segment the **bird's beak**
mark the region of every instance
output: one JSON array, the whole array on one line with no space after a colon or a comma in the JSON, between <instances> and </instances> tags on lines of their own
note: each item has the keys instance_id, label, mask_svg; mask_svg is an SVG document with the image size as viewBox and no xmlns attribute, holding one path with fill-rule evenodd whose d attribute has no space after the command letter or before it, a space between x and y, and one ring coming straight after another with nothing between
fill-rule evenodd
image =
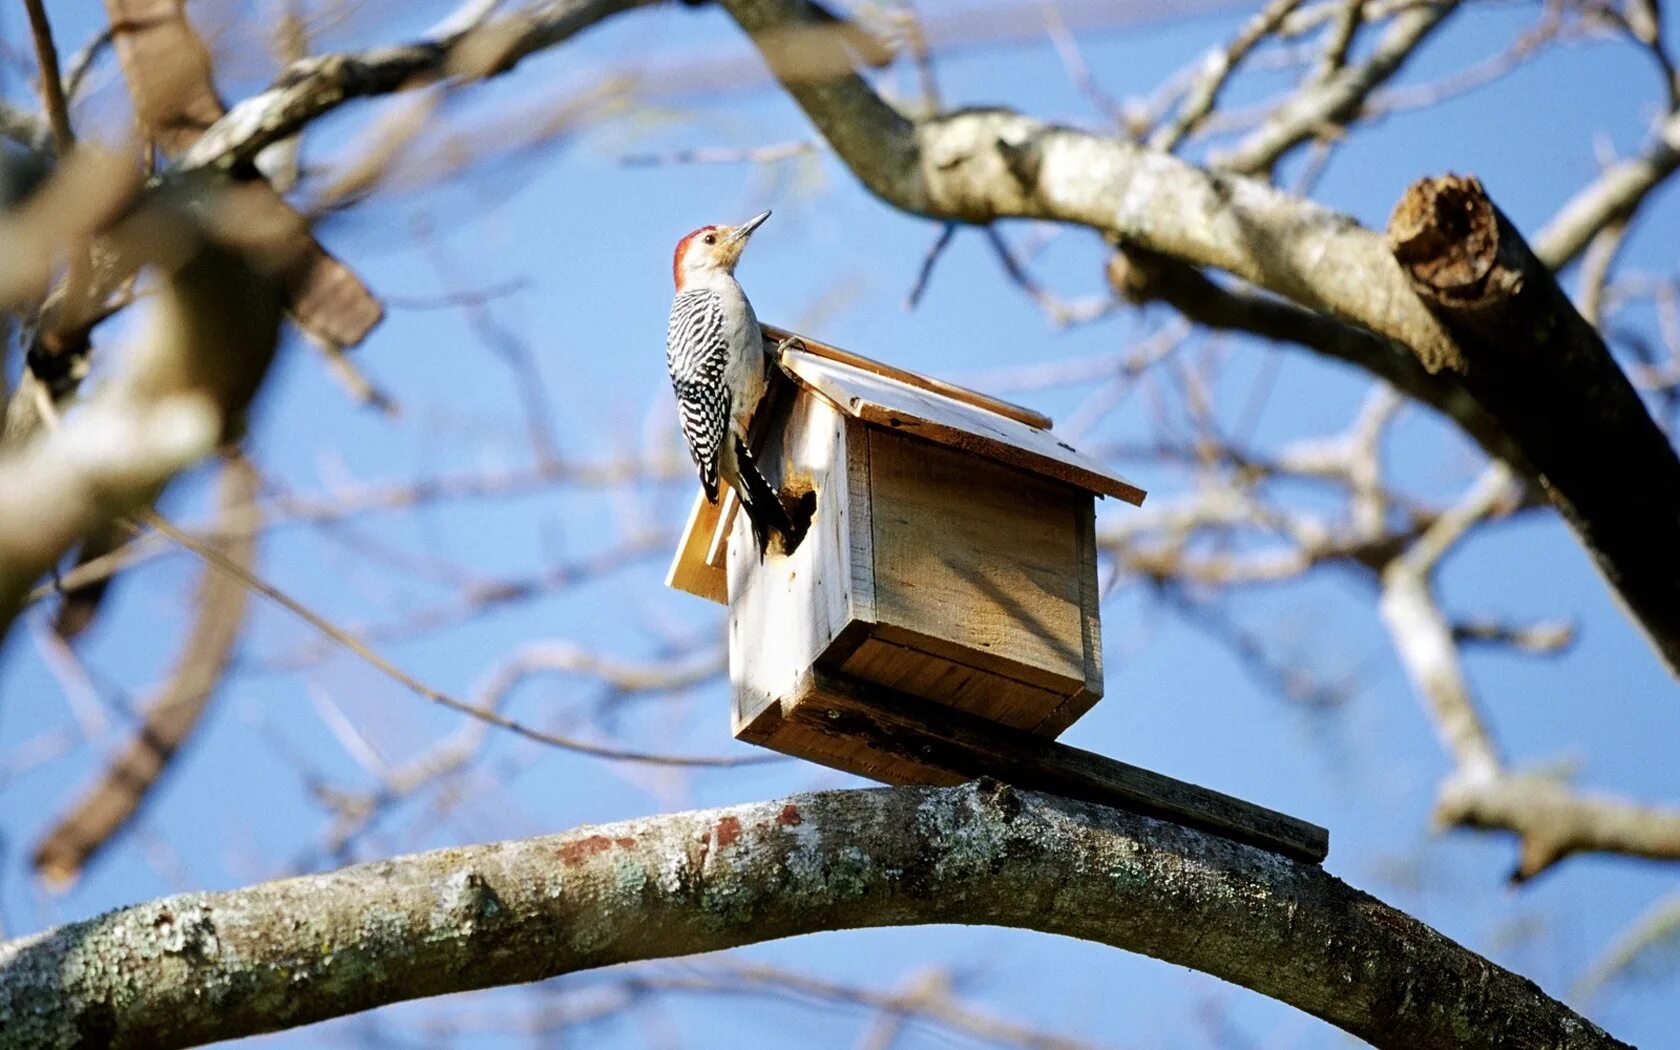
<instances>
[{"instance_id":1,"label":"bird's beak","mask_svg":"<svg viewBox=\"0 0 1680 1050\"><path fill-rule=\"evenodd\" d=\"M734 228L730 238L731 243L744 241L766 220L770 217L772 211L766 210Z\"/></svg>"}]
</instances>

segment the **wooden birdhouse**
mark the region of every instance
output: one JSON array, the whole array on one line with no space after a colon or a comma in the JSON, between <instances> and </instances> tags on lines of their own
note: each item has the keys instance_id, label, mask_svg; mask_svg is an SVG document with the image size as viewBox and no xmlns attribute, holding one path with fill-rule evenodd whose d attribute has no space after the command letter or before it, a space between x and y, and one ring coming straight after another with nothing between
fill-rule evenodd
<instances>
[{"instance_id":1,"label":"wooden birdhouse","mask_svg":"<svg viewBox=\"0 0 1680 1050\"><path fill-rule=\"evenodd\" d=\"M1094 514L1099 496L1141 505L1145 491L1057 438L1039 413L802 338L781 351L779 374L753 425L753 442L761 472L810 525L792 551L774 545L762 561L732 492L715 505L698 496L668 577L668 585L727 605L735 737L884 782L950 784L981 775L1111 801L1115 784L1135 797L1139 770L1051 742L1102 697L1103 681ZM1158 777L1136 807L1207 825L1209 798L1248 805L1187 784L1198 796L1180 806L1158 789L1178 783ZM1306 856L1315 846L1269 841L1271 847ZM1261 842L1268 832L1244 826L1235 836ZM767 350L788 335L766 326Z\"/></svg>"}]
</instances>

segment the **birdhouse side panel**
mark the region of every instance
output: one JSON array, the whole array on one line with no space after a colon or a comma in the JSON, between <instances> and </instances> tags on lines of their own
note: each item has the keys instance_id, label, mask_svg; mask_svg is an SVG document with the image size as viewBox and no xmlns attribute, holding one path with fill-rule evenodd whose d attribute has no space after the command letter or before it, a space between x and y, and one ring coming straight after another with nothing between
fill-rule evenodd
<instances>
[{"instance_id":1,"label":"birdhouse side panel","mask_svg":"<svg viewBox=\"0 0 1680 1050\"><path fill-rule=\"evenodd\" d=\"M1021 728L1037 729L1050 720L1063 701L1100 684L1100 666L1093 668L1094 608L1089 602L1095 556L1087 552L1092 496L1075 488L983 457L869 427L869 496L876 627L873 639L922 654L922 664L881 648L862 654L855 671L900 667L887 682L866 673L862 677ZM944 696L917 683L939 673L954 692ZM991 692L980 700L986 675Z\"/></svg>"},{"instance_id":2,"label":"birdhouse side panel","mask_svg":"<svg viewBox=\"0 0 1680 1050\"><path fill-rule=\"evenodd\" d=\"M769 406L773 415L764 422L757 460L768 481L790 498L812 491L816 498L808 533L792 554L775 549L760 563L745 515L736 515L729 535L727 561L730 614L730 658L736 733L755 723L769 706L792 697L799 680L837 640L856 635L855 622L869 614L873 590L869 569L854 571L857 529L868 529L867 487L851 476L858 470L848 449L848 422L825 400L788 390L789 396Z\"/></svg>"}]
</instances>

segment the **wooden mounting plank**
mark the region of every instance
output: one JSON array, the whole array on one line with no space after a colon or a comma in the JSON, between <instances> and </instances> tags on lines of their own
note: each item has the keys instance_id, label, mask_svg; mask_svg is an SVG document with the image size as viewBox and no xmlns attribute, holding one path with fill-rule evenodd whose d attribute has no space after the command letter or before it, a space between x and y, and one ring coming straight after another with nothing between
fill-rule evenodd
<instances>
[{"instance_id":1,"label":"wooden mounting plank","mask_svg":"<svg viewBox=\"0 0 1680 1050\"><path fill-rule=\"evenodd\" d=\"M773 351L786 338L798 339L808 352L815 356L838 362L915 387L933 392L1015 420L1033 428L1047 430L1054 426L1051 418L1037 411L954 384L906 370L847 351L775 326L760 324L769 350Z\"/></svg>"},{"instance_id":2,"label":"wooden mounting plank","mask_svg":"<svg viewBox=\"0 0 1680 1050\"><path fill-rule=\"evenodd\" d=\"M1329 831L1316 825L1231 796L1034 735L1007 728L955 710L822 672L811 672L801 681L797 699L781 703L781 726L756 725L742 736L797 755L807 745L813 757L867 749L895 772L890 782L948 783L987 776L1018 786L1133 811L1203 830L1311 863L1322 863L1329 851Z\"/></svg>"}]
</instances>

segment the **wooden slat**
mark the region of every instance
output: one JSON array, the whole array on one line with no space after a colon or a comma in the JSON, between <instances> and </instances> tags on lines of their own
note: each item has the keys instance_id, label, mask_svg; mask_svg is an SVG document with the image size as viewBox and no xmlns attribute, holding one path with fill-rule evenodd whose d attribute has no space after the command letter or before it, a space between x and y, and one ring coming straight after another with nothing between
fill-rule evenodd
<instances>
[{"instance_id":1,"label":"wooden slat","mask_svg":"<svg viewBox=\"0 0 1680 1050\"><path fill-rule=\"evenodd\" d=\"M719 525L720 506L709 503L703 491L697 493L675 555L669 567L665 582L667 586L722 604L727 604L727 580L724 572L708 563L708 551Z\"/></svg>"},{"instance_id":2,"label":"wooden slat","mask_svg":"<svg viewBox=\"0 0 1680 1050\"><path fill-rule=\"evenodd\" d=\"M954 399L1015 420L1033 428L1047 430L1053 426L1052 418L1037 411L954 384L899 368L771 325L761 325L768 349L772 351L783 339L797 338L809 353Z\"/></svg>"},{"instance_id":3,"label":"wooden slat","mask_svg":"<svg viewBox=\"0 0 1680 1050\"><path fill-rule=\"evenodd\" d=\"M1032 731L1059 712L1067 698L1065 691L1047 689L956 660L887 640L880 629L857 646L835 669L859 680L926 698L936 698L938 702L1010 727Z\"/></svg>"},{"instance_id":4,"label":"wooden slat","mask_svg":"<svg viewBox=\"0 0 1680 1050\"><path fill-rule=\"evenodd\" d=\"M1193 827L1311 863L1321 863L1328 854L1329 832L1317 825L1205 788L910 697L855 683L838 676L815 671L802 679L797 697L780 705L780 724L757 724L750 738L769 747L891 783L950 783L986 775L1017 786L1125 809Z\"/></svg>"},{"instance_id":5,"label":"wooden slat","mask_svg":"<svg viewBox=\"0 0 1680 1050\"><path fill-rule=\"evenodd\" d=\"M782 352L782 366L800 383L851 416L887 430L908 434L1047 476L1082 489L1140 505L1147 494L1142 489L1057 438L1053 433L939 393L907 384L843 362L791 349Z\"/></svg>"}]
</instances>

